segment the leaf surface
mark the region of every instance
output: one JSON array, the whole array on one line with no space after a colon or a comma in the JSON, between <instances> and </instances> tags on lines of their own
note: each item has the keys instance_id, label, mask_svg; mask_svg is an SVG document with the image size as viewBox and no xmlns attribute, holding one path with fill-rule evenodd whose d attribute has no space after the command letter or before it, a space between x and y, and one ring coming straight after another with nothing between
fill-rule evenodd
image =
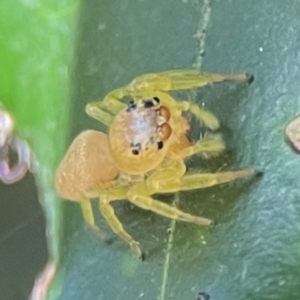
<instances>
[{"instance_id":1,"label":"leaf surface","mask_svg":"<svg viewBox=\"0 0 300 300\"><path fill-rule=\"evenodd\" d=\"M66 226L63 245L63 257L59 269L61 293L57 299L72 300L128 299L163 300L196 299L199 292L206 292L214 299L230 300L265 299L298 299L299 291L300 206L299 177L299 157L294 154L284 141L284 126L299 113L299 45L300 1L255 1L183 1L113 1L94 0L82 3L73 90L74 99L72 137L85 128L106 129L85 115L84 108L88 102L102 99L112 89L125 85L138 75L172 69L196 67L206 71L229 73L246 72L254 74L256 79L252 85L238 84L215 85L196 92L190 92L180 97L203 103L220 118L225 139L230 150L219 158L205 162L197 160L189 163L191 169L201 170L236 169L253 166L263 171L263 178L238 182L202 190L161 197L158 199L171 203L175 198L180 209L217 220L217 226L212 231L189 224L175 223L125 203L115 203L116 212L126 228L141 244L147 255L147 260L143 263L138 262L124 243L113 235L101 216L97 212L97 222L102 229L111 234L114 242L109 245L97 239L84 225L78 205L66 202L63 219ZM198 130L196 126L192 134L197 138Z\"/></svg>"}]
</instances>

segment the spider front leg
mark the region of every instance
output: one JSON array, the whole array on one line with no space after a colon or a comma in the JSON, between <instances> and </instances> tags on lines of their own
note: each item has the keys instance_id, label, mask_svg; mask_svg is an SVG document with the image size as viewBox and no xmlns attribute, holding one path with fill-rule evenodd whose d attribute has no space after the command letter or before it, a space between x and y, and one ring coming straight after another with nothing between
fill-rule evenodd
<instances>
[{"instance_id":1,"label":"spider front leg","mask_svg":"<svg viewBox=\"0 0 300 300\"><path fill-rule=\"evenodd\" d=\"M154 74L156 73L143 75L135 79L127 86L127 90L140 96L146 98L154 95L162 100L162 103L170 107L177 108L180 112L185 111L189 111L205 124L210 129L215 130L219 128L219 120L210 112L189 101L176 102L172 97L165 93L166 92L174 90L183 90L203 87L210 84L226 81L235 81L239 82L248 81L250 84L253 80L253 77L245 73L237 74L202 73L196 70L175 70Z\"/></svg>"},{"instance_id":2,"label":"spider front leg","mask_svg":"<svg viewBox=\"0 0 300 300\"><path fill-rule=\"evenodd\" d=\"M197 119L204 123L205 126L213 130L219 129L219 121L215 115L209 111L205 109L200 107L196 104L192 102L186 101L177 101L172 97L168 93L156 90L145 90L141 91L132 93L132 96L136 99L151 99L155 97L159 99L161 104L166 106L171 109L173 116L181 116L183 111L188 111L192 113Z\"/></svg>"},{"instance_id":3,"label":"spider front leg","mask_svg":"<svg viewBox=\"0 0 300 300\"><path fill-rule=\"evenodd\" d=\"M218 155L218 154L226 149L225 144L221 136L216 134L214 135L208 135L194 144L180 151L180 153L176 155L181 159L184 159L188 157L196 154L200 154L202 157L207 158Z\"/></svg>"},{"instance_id":4,"label":"spider front leg","mask_svg":"<svg viewBox=\"0 0 300 300\"><path fill-rule=\"evenodd\" d=\"M249 177L260 174L257 170L250 168L241 170L215 173L208 173L190 174L183 176L178 191L183 191L199 189L213 186L233 181L237 179Z\"/></svg>"},{"instance_id":5,"label":"spider front leg","mask_svg":"<svg viewBox=\"0 0 300 300\"><path fill-rule=\"evenodd\" d=\"M102 123L107 126L110 126L113 120L113 116L115 115L124 108L126 107L126 104L121 102L122 98L129 95L129 94L125 88L120 88L111 92L105 97L103 101L100 101L87 104L85 110L88 115Z\"/></svg>"},{"instance_id":6,"label":"spider front leg","mask_svg":"<svg viewBox=\"0 0 300 300\"><path fill-rule=\"evenodd\" d=\"M175 70L167 71L159 73L152 73L143 75L136 78L127 86L127 90L131 92L146 90L157 90L162 91L183 90L188 89L199 88L211 84L226 81L236 81L241 82L245 81L252 82L253 77L248 74L244 73L234 74L225 74L211 73L201 72L197 70L190 69L184 70Z\"/></svg>"}]
</instances>

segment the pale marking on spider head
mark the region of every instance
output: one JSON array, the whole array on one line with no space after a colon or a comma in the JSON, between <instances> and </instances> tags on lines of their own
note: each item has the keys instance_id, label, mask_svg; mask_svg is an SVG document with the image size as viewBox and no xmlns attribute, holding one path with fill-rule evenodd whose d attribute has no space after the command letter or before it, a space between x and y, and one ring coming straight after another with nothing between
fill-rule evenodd
<instances>
[{"instance_id":1,"label":"pale marking on spider head","mask_svg":"<svg viewBox=\"0 0 300 300\"><path fill-rule=\"evenodd\" d=\"M171 117L170 110L166 107L161 105L158 98L154 97L151 99L138 100L129 102L128 107L119 112L115 117L113 122L110 127L109 134L109 141L111 154L117 167L123 172L133 174L144 174L155 168L164 159L170 143L172 134Z\"/></svg>"},{"instance_id":2,"label":"pale marking on spider head","mask_svg":"<svg viewBox=\"0 0 300 300\"><path fill-rule=\"evenodd\" d=\"M142 151L147 151L150 147L154 147L158 150L162 149L165 141L171 136L172 130L168 122L170 118L170 110L164 106L161 106L158 98L154 97L153 99L148 100L130 101L126 110L126 114L124 114L124 118L125 138L132 150L132 155L139 155Z\"/></svg>"}]
</instances>

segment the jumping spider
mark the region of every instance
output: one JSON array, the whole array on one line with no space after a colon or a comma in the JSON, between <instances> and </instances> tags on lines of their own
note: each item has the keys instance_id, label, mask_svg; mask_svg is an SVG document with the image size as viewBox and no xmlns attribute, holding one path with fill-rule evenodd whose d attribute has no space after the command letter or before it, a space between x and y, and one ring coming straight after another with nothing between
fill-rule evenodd
<instances>
[{"instance_id":1,"label":"jumping spider","mask_svg":"<svg viewBox=\"0 0 300 300\"><path fill-rule=\"evenodd\" d=\"M230 80L242 82L246 81L250 82L253 78L246 74L238 74L232 75L201 73L195 70L178 70L152 74L147 74L136 78L128 86L114 90L107 95L103 101L87 104L86 113L108 127L108 134L91 130L84 131L74 140L57 170L55 182L58 193L66 199L80 202L85 221L91 228L101 235L101 231L95 224L90 198L100 198L99 209L113 231L129 244L132 250L138 258L144 257L138 244L124 229L114 212L111 202L127 199L133 204L143 209L149 210L168 218L208 226L212 224L211 220L186 213L174 207L154 199L150 195L164 193L175 193L179 191L198 189L207 187L254 175L256 171L252 168L242 170L217 173L205 173L192 174L186 173L185 159L193 155L202 153L205 157L210 154L220 153L225 147L220 135L210 136L193 143L187 138L187 133L190 129L190 125L182 112L190 112L208 128L213 131L219 128L219 121L212 113L191 102L185 101L177 101L167 93L170 91L183 90L202 87L209 84ZM131 100L128 104L122 103L122 98L130 96Z\"/></svg>"}]
</instances>

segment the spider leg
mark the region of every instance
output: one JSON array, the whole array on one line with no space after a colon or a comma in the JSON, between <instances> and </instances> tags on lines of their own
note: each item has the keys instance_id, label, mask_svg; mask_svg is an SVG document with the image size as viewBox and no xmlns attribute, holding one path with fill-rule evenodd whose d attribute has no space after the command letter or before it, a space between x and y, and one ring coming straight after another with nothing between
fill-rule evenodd
<instances>
[{"instance_id":1,"label":"spider leg","mask_svg":"<svg viewBox=\"0 0 300 300\"><path fill-rule=\"evenodd\" d=\"M134 92L134 91L149 90L158 90L163 91L182 90L195 88L199 88L209 84L226 81L250 81L254 78L245 73L235 74L225 74L211 73L199 72L198 70L188 69L186 70L175 70L158 73L152 73L143 75L136 78L127 86L127 90Z\"/></svg>"},{"instance_id":2,"label":"spider leg","mask_svg":"<svg viewBox=\"0 0 300 300\"><path fill-rule=\"evenodd\" d=\"M164 193L177 192L187 190L191 190L204 188L209 187L220 184L230 182L237 179L247 177L253 176L259 174L259 172L252 168L247 168L242 170L234 171L223 172L213 173L203 173L189 174L183 175L185 172L185 165L182 160L176 162L170 167L163 168L155 172L148 177L147 182L147 186L150 194L159 193Z\"/></svg>"},{"instance_id":3,"label":"spider leg","mask_svg":"<svg viewBox=\"0 0 300 300\"><path fill-rule=\"evenodd\" d=\"M207 226L212 224L211 220L186 213L180 210L173 206L164 203L154 199L149 196L155 193L168 193L178 191L178 187L180 186L180 182L181 178L185 172L185 164L181 161L177 161L168 168L163 168L151 174L145 182L137 183L131 187L127 194L128 200L135 205L143 209L151 211L168 218Z\"/></svg>"},{"instance_id":4,"label":"spider leg","mask_svg":"<svg viewBox=\"0 0 300 300\"><path fill-rule=\"evenodd\" d=\"M211 225L212 221L208 219L188 214L174 207L156 200L149 196L156 193L169 193L203 188L212 186L232 181L236 179L251 176L258 173L253 169L246 169L238 171L224 172L223 173L193 174L182 176L182 173L185 172L185 167L183 161L179 161L171 167L159 170L150 175L145 183L139 183L133 186L129 191L127 195L130 202L141 208L152 211L165 217L182 221L189 222L201 225Z\"/></svg>"},{"instance_id":5,"label":"spider leg","mask_svg":"<svg viewBox=\"0 0 300 300\"><path fill-rule=\"evenodd\" d=\"M101 230L95 223L95 221L92 207L91 202L89 199L88 199L85 198L81 199L80 203L83 216L85 222L92 231L99 237L103 239L105 236L103 232Z\"/></svg>"},{"instance_id":6,"label":"spider leg","mask_svg":"<svg viewBox=\"0 0 300 300\"><path fill-rule=\"evenodd\" d=\"M109 127L113 120L113 115L107 112L105 112L101 106L101 102L93 102L95 103L90 103L87 105L85 110L87 114L91 117L95 119L106 126Z\"/></svg>"},{"instance_id":7,"label":"spider leg","mask_svg":"<svg viewBox=\"0 0 300 300\"><path fill-rule=\"evenodd\" d=\"M130 95L125 88L120 88L111 92L105 97L103 101L100 101L87 104L85 109L87 114L92 117L104 124L108 126L112 123L113 117L113 115L115 115L124 108L126 107L126 104L121 102L122 98L128 95Z\"/></svg>"},{"instance_id":8,"label":"spider leg","mask_svg":"<svg viewBox=\"0 0 300 300\"><path fill-rule=\"evenodd\" d=\"M143 91L136 92L132 94L135 99L150 99L156 97L160 99L160 103L166 106L171 109L173 116L180 116L183 111L188 111L192 113L195 117L207 127L212 130L215 130L219 128L219 121L215 115L209 111L199 106L195 103L187 101L176 101L175 99L165 92L160 91L156 90L145 90Z\"/></svg>"},{"instance_id":9,"label":"spider leg","mask_svg":"<svg viewBox=\"0 0 300 300\"><path fill-rule=\"evenodd\" d=\"M213 173L190 174L183 176L178 191L191 190L204 188L213 186L233 181L240 178L250 177L258 174L259 172L251 168L241 170L225 172Z\"/></svg>"},{"instance_id":10,"label":"spider leg","mask_svg":"<svg viewBox=\"0 0 300 300\"><path fill-rule=\"evenodd\" d=\"M154 95L162 100L162 103L166 104L169 107L177 108L180 112L185 111L190 111L195 117L203 122L210 129L215 130L219 128L219 121L212 113L200 107L196 104L188 101L177 102L170 96L163 92L175 90L182 90L198 88L211 84L226 81L236 81L241 82L246 81L251 82L254 78L245 73L235 74L202 73L196 70L174 70L160 73L155 73L143 75L135 79L128 85L126 89L137 97L149 98Z\"/></svg>"},{"instance_id":11,"label":"spider leg","mask_svg":"<svg viewBox=\"0 0 300 300\"><path fill-rule=\"evenodd\" d=\"M138 258L142 260L143 258L143 254L140 249L139 247L139 243L132 238L125 230L123 226L116 216L113 208L110 203L110 202L114 200L112 199L107 194L100 197L99 208L102 214L113 231L115 233L127 243Z\"/></svg>"},{"instance_id":12,"label":"spider leg","mask_svg":"<svg viewBox=\"0 0 300 300\"><path fill-rule=\"evenodd\" d=\"M201 122L207 127L212 130L214 130L218 129L220 125L219 121L215 115L209 111L201 107L195 103L187 101L180 101L182 102L178 102L178 108L182 111L188 111L191 113Z\"/></svg>"},{"instance_id":13,"label":"spider leg","mask_svg":"<svg viewBox=\"0 0 300 300\"><path fill-rule=\"evenodd\" d=\"M148 210L168 218L186 222L194 223L200 225L204 225L208 226L212 224L212 221L208 219L192 215L184 212L172 206L156 200L151 197L147 195L147 189L144 184L140 183L133 186L129 191L127 195L130 202L135 205L143 209Z\"/></svg>"},{"instance_id":14,"label":"spider leg","mask_svg":"<svg viewBox=\"0 0 300 300\"><path fill-rule=\"evenodd\" d=\"M176 70L159 73L155 73L143 75L136 78L126 87L119 88L111 92L105 97L103 101L91 103L86 106L86 110L87 114L105 124L106 125L110 125L112 117L104 111L107 111L115 115L127 105L121 102L123 97L128 96L135 98L143 97L146 98L148 93L152 94L155 92L162 91L166 92L174 90L182 90L202 87L209 84L226 81L250 81L254 78L245 73L235 74L202 73L196 70ZM180 106L183 106L182 110L189 110L198 118L202 120L209 128L214 129L219 128L219 123L214 115L192 103L186 101Z\"/></svg>"},{"instance_id":15,"label":"spider leg","mask_svg":"<svg viewBox=\"0 0 300 300\"><path fill-rule=\"evenodd\" d=\"M160 76L167 77L171 82L171 90L181 90L194 88L198 87L202 87L206 85L226 81L233 81L242 82L251 80L249 74L244 73L230 74L211 73L205 72L201 72L197 70L191 69L185 70L178 70L168 71L160 73Z\"/></svg>"},{"instance_id":16,"label":"spider leg","mask_svg":"<svg viewBox=\"0 0 300 300\"><path fill-rule=\"evenodd\" d=\"M85 196L93 198L98 197L100 198L99 203L99 209L101 213L115 234L116 234L126 242L130 247L134 253L139 259L143 260L143 254L139 247L139 243L136 241L125 231L123 226L116 216L113 208L109 202L126 199L127 189L128 191L128 186L122 186L118 184L118 181L112 181L109 187L108 185L105 191L103 188L95 189L85 192ZM86 223L98 236L101 232L98 226L95 225L94 216L90 200L86 199L80 201L81 207L83 214L84 219ZM100 236L103 237L103 234Z\"/></svg>"},{"instance_id":17,"label":"spider leg","mask_svg":"<svg viewBox=\"0 0 300 300\"><path fill-rule=\"evenodd\" d=\"M225 150L225 145L221 136L219 135L208 135L194 144L182 150L181 150L178 156L182 159L186 158L195 154L200 154L205 158L213 156L218 154L224 150Z\"/></svg>"}]
</instances>

